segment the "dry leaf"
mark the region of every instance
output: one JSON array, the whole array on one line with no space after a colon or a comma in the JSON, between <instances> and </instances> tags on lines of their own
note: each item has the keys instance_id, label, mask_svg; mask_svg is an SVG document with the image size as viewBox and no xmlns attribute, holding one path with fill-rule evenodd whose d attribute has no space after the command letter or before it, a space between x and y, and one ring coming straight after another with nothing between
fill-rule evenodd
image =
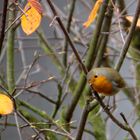
<instances>
[{"instance_id":1,"label":"dry leaf","mask_svg":"<svg viewBox=\"0 0 140 140\"><path fill-rule=\"evenodd\" d=\"M8 96L4 94L0 94L0 115L6 115L12 113L14 108L13 106L13 102Z\"/></svg>"},{"instance_id":2,"label":"dry leaf","mask_svg":"<svg viewBox=\"0 0 140 140\"><path fill-rule=\"evenodd\" d=\"M133 19L133 16L126 16L126 19L130 22L132 23ZM137 24L137 25L135 26L140 27L140 19L138 19Z\"/></svg>"},{"instance_id":3,"label":"dry leaf","mask_svg":"<svg viewBox=\"0 0 140 140\"><path fill-rule=\"evenodd\" d=\"M41 9L39 7L41 6L38 6L38 10L37 7L33 7L32 5L34 4L32 4L29 2L28 2L24 9L25 14L21 17L21 26L24 32L28 35L29 35L35 31L39 26L41 22L42 17L40 11L41 13Z\"/></svg>"},{"instance_id":4,"label":"dry leaf","mask_svg":"<svg viewBox=\"0 0 140 140\"><path fill-rule=\"evenodd\" d=\"M103 0L97 0L89 16L87 21L82 25L87 28L88 27L89 27L92 22L93 22L96 17L98 10L99 9L101 4L102 4Z\"/></svg>"}]
</instances>

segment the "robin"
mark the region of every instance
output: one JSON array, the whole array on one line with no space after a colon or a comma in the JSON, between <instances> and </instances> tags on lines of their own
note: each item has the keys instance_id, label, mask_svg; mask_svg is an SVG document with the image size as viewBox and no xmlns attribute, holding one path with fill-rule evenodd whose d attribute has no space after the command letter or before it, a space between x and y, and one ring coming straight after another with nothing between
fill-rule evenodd
<instances>
[{"instance_id":1,"label":"robin","mask_svg":"<svg viewBox=\"0 0 140 140\"><path fill-rule=\"evenodd\" d=\"M106 96L111 96L117 93L120 89L125 87L125 83L122 77L121 76L115 69L107 67L103 67L99 68L93 68L92 70L88 72L87 77L88 82L96 92L100 93Z\"/></svg>"}]
</instances>

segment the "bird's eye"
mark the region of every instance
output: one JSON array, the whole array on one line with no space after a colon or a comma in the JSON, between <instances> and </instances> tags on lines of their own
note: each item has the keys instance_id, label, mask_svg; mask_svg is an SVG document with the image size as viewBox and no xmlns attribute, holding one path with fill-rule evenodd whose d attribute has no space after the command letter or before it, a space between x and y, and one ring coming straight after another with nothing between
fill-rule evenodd
<instances>
[{"instance_id":1,"label":"bird's eye","mask_svg":"<svg viewBox=\"0 0 140 140\"><path fill-rule=\"evenodd\" d=\"M97 78L99 76L95 75L94 78Z\"/></svg>"}]
</instances>

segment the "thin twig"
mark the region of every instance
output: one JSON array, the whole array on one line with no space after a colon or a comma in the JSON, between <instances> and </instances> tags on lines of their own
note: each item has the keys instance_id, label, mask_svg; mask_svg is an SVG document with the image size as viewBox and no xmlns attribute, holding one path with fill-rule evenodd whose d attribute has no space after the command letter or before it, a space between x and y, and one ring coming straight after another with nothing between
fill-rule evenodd
<instances>
[{"instance_id":1,"label":"thin twig","mask_svg":"<svg viewBox=\"0 0 140 140\"><path fill-rule=\"evenodd\" d=\"M6 34L8 30L12 27L13 27L14 24L20 19L23 14L23 13L17 17L6 29L5 32Z\"/></svg>"},{"instance_id":2,"label":"thin twig","mask_svg":"<svg viewBox=\"0 0 140 140\"><path fill-rule=\"evenodd\" d=\"M23 40L17 39L20 53L21 53L21 59L23 68L23 72L21 72L21 73L16 81L16 86L19 82L20 83L21 80L26 73L27 60L26 59L25 54L25 50L22 48L24 48L23 44ZM21 36L20 30L18 28L17 33L17 38L20 38Z\"/></svg>"},{"instance_id":3,"label":"thin twig","mask_svg":"<svg viewBox=\"0 0 140 140\"><path fill-rule=\"evenodd\" d=\"M8 0L4 0L3 4L3 8L2 21L1 26L0 39L0 53L1 53L3 42L5 34L4 32L5 30L6 20L7 14L7 10Z\"/></svg>"},{"instance_id":4,"label":"thin twig","mask_svg":"<svg viewBox=\"0 0 140 140\"><path fill-rule=\"evenodd\" d=\"M53 100L49 98L42 93L41 92L28 89L25 88L25 90L29 92L30 93L36 94L43 98L47 100L51 103L56 105L56 101Z\"/></svg>"},{"instance_id":5,"label":"thin twig","mask_svg":"<svg viewBox=\"0 0 140 140\"><path fill-rule=\"evenodd\" d=\"M70 7L70 11L68 17L66 29L67 29L68 33L70 33L70 31L72 19L74 12L76 1L77 0L72 0ZM67 57L68 51L67 53L68 49L68 42L66 37L63 50L65 52L63 56L63 62L64 66L67 66Z\"/></svg>"},{"instance_id":6,"label":"thin twig","mask_svg":"<svg viewBox=\"0 0 140 140\"><path fill-rule=\"evenodd\" d=\"M7 127L7 124L8 116L5 116L4 124L3 122L2 124L4 127L0 129L0 135L1 137L1 133L5 131Z\"/></svg>"},{"instance_id":7,"label":"thin twig","mask_svg":"<svg viewBox=\"0 0 140 140\"><path fill-rule=\"evenodd\" d=\"M16 124L19 137L19 140L22 140L22 138L19 125L17 114L18 113L14 112L15 120Z\"/></svg>"},{"instance_id":8,"label":"thin twig","mask_svg":"<svg viewBox=\"0 0 140 140\"><path fill-rule=\"evenodd\" d=\"M35 64L39 58L39 55L36 55L33 61L29 67L29 68L25 77L24 86L25 88L26 86L28 77L30 72L32 68Z\"/></svg>"},{"instance_id":9,"label":"thin twig","mask_svg":"<svg viewBox=\"0 0 140 140\"><path fill-rule=\"evenodd\" d=\"M129 125L129 124L126 118L122 112L120 114L126 124Z\"/></svg>"},{"instance_id":10,"label":"thin twig","mask_svg":"<svg viewBox=\"0 0 140 140\"><path fill-rule=\"evenodd\" d=\"M46 129L42 129L41 128L40 133L45 131L52 132L56 134L64 136L70 139L71 140L76 140L69 134L65 133L58 131L57 131L53 129L49 129L45 128Z\"/></svg>"},{"instance_id":11,"label":"thin twig","mask_svg":"<svg viewBox=\"0 0 140 140\"><path fill-rule=\"evenodd\" d=\"M60 83L57 83L58 96L57 97L56 105L52 114L52 118L55 118L56 115L59 110L60 107L62 102L61 101L63 90L62 92L62 87Z\"/></svg>"}]
</instances>

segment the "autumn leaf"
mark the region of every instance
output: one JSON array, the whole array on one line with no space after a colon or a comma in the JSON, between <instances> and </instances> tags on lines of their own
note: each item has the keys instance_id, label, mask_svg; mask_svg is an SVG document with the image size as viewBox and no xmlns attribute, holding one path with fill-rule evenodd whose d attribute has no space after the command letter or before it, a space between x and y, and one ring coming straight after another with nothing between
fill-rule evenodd
<instances>
[{"instance_id":1,"label":"autumn leaf","mask_svg":"<svg viewBox=\"0 0 140 140\"><path fill-rule=\"evenodd\" d=\"M41 22L42 17L41 13L42 15L42 9L41 5L38 1L34 0L28 0L28 2L25 7L24 10L25 13L22 15L21 20L21 26L24 32L28 35L32 34L39 26Z\"/></svg>"},{"instance_id":2,"label":"autumn leaf","mask_svg":"<svg viewBox=\"0 0 140 140\"><path fill-rule=\"evenodd\" d=\"M132 23L133 19L133 16L126 16L126 19L130 22ZM138 19L137 24L137 25L135 26L140 27L140 19Z\"/></svg>"},{"instance_id":3,"label":"autumn leaf","mask_svg":"<svg viewBox=\"0 0 140 140\"><path fill-rule=\"evenodd\" d=\"M88 20L82 25L86 28L89 27L92 22L93 22L96 17L98 10L103 2L103 0L97 0L88 18Z\"/></svg>"},{"instance_id":4,"label":"autumn leaf","mask_svg":"<svg viewBox=\"0 0 140 140\"><path fill-rule=\"evenodd\" d=\"M13 112L14 107L13 106L13 102L8 96L4 94L0 94L0 115L7 115Z\"/></svg>"}]
</instances>

